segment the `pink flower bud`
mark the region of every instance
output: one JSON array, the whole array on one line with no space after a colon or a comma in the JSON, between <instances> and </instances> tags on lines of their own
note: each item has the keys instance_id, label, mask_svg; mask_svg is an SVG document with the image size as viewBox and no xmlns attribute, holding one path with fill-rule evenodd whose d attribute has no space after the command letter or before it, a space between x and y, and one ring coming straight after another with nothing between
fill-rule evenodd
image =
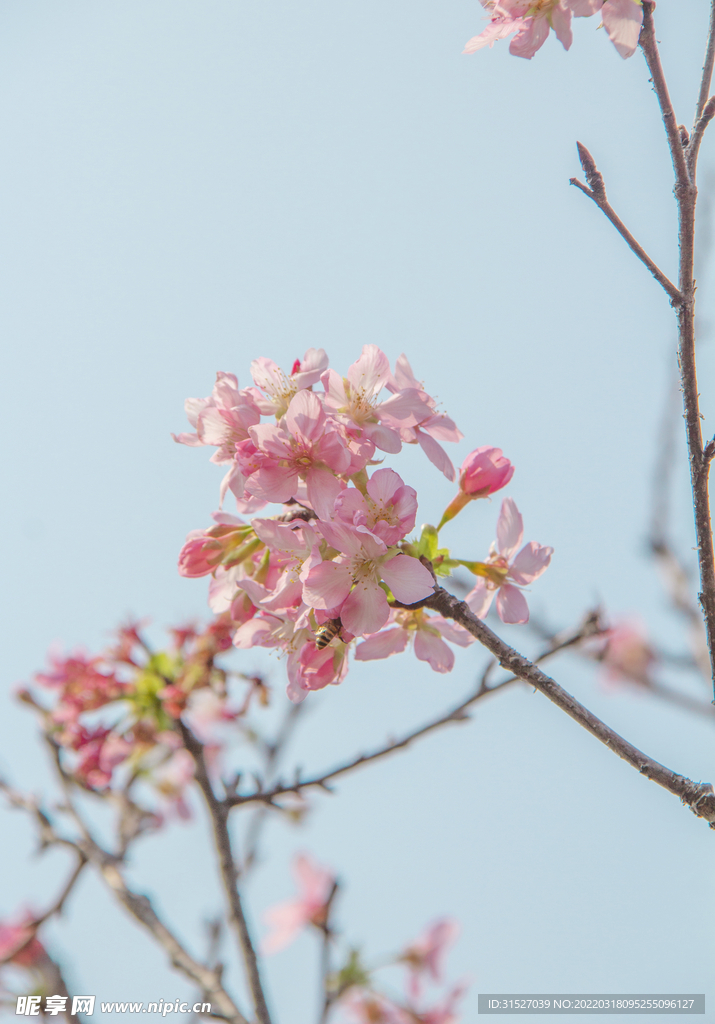
<instances>
[{"instance_id":1,"label":"pink flower bud","mask_svg":"<svg viewBox=\"0 0 715 1024\"><path fill-rule=\"evenodd\" d=\"M459 484L460 490L473 497L485 497L506 486L513 476L514 468L508 459L503 456L501 449L487 446L483 446L470 453L465 459L460 469Z\"/></svg>"},{"instance_id":2,"label":"pink flower bud","mask_svg":"<svg viewBox=\"0 0 715 1024\"><path fill-rule=\"evenodd\" d=\"M445 511L437 528L441 529L444 524L452 519L472 500L486 497L507 485L514 474L514 468L510 461L503 456L501 449L482 445L466 457L460 469L459 480L459 491Z\"/></svg>"},{"instance_id":3,"label":"pink flower bud","mask_svg":"<svg viewBox=\"0 0 715 1024\"><path fill-rule=\"evenodd\" d=\"M193 578L209 574L221 563L224 552L221 544L216 540L204 534L202 536L192 538L185 543L179 555L179 572L182 576Z\"/></svg>"}]
</instances>

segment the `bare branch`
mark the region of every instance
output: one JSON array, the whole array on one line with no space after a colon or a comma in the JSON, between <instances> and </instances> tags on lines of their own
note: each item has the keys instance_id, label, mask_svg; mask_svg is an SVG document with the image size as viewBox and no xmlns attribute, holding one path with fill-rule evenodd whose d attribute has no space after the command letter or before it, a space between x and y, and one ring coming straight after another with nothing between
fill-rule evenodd
<instances>
[{"instance_id":1,"label":"bare branch","mask_svg":"<svg viewBox=\"0 0 715 1024\"><path fill-rule=\"evenodd\" d=\"M444 616L452 619L465 628L497 657L501 665L538 690L603 743L644 775L681 799L697 816L702 817L715 827L715 792L711 784L697 783L668 769L639 750L600 720L535 665L503 641L483 622L474 615L467 605L440 587L436 587L428 605Z\"/></svg>"},{"instance_id":2,"label":"bare branch","mask_svg":"<svg viewBox=\"0 0 715 1024\"><path fill-rule=\"evenodd\" d=\"M401 738L389 742L371 753L358 756L345 764L303 781L298 776L292 785L280 783L269 789L259 788L248 794L232 794L227 800L230 806L239 806L246 803L259 802L273 807L277 798L309 788L319 788L331 792L329 783L340 776L406 748L415 741L446 725L467 721L469 717L467 710L479 700L498 691L511 684L520 681L520 676L512 675L490 686L487 681L498 662L490 659L475 690L464 700L454 707L423 726L413 730ZM550 642L548 648L537 657L535 662L541 662L593 635L600 631L597 615L590 612L578 629Z\"/></svg>"},{"instance_id":3,"label":"bare branch","mask_svg":"<svg viewBox=\"0 0 715 1024\"><path fill-rule=\"evenodd\" d=\"M690 185L690 180L678 124L665 78L656 41L653 18L654 0L643 0L643 23L639 39L639 44L644 54L651 77L660 108L676 177L676 188Z\"/></svg>"},{"instance_id":4,"label":"bare branch","mask_svg":"<svg viewBox=\"0 0 715 1024\"><path fill-rule=\"evenodd\" d=\"M715 115L715 97L711 97L707 102L698 121L696 122L691 139L687 144L687 151L686 156L689 172L692 179L695 180L696 169L700 146L706 129L708 125Z\"/></svg>"},{"instance_id":5,"label":"bare branch","mask_svg":"<svg viewBox=\"0 0 715 1024\"><path fill-rule=\"evenodd\" d=\"M330 981L332 972L331 967L331 945L335 936L330 919L333 903L339 888L339 883L336 878L333 885L324 909L324 918L321 928L322 932L321 955L321 974L323 1002L319 1024L326 1024L332 1006L336 998L335 993L331 990Z\"/></svg>"},{"instance_id":6,"label":"bare branch","mask_svg":"<svg viewBox=\"0 0 715 1024\"><path fill-rule=\"evenodd\" d=\"M587 179L588 187L575 178L570 178L570 183L578 188L598 206L637 256L667 293L673 305L682 303L682 294L648 255L615 212L607 199L604 181L590 153L579 141L577 145L581 164Z\"/></svg>"},{"instance_id":7,"label":"bare branch","mask_svg":"<svg viewBox=\"0 0 715 1024\"><path fill-rule=\"evenodd\" d=\"M704 456L695 354L695 327L694 320L695 298L694 256L696 188L694 182L694 162L691 176L677 130L675 115L666 84L656 40L653 20L654 0L643 0L644 19L639 42L649 68L660 107L675 171L675 194L678 208L680 261L678 282L682 300L677 309L679 336L678 354L682 385L688 455L689 460L700 578L699 599L704 615L712 682L715 689L715 551L713 543L708 487L709 461ZM707 56L703 82L709 88L711 72ZM708 55L713 44L709 38ZM705 113L705 103L700 118Z\"/></svg>"},{"instance_id":8,"label":"bare branch","mask_svg":"<svg viewBox=\"0 0 715 1024\"><path fill-rule=\"evenodd\" d=\"M694 127L702 116L709 96L715 60L715 0L711 0L711 6L705 58L703 67L699 94L694 121Z\"/></svg>"},{"instance_id":9,"label":"bare branch","mask_svg":"<svg viewBox=\"0 0 715 1024\"><path fill-rule=\"evenodd\" d=\"M221 876L229 907L229 919L234 929L245 968L256 1016L260 1024L272 1024L264 993L256 954L249 931L237 885L238 872L233 852L228 823L229 806L228 799L220 800L216 797L208 774L202 745L184 723L179 719L179 726L184 745L194 759L196 779L210 815Z\"/></svg>"}]
</instances>

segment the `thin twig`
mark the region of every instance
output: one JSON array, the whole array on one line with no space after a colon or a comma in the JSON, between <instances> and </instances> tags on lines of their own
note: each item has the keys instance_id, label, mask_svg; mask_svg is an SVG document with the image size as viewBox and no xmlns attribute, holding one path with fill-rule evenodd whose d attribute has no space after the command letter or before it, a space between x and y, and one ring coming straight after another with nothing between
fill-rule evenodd
<instances>
[{"instance_id":1,"label":"thin twig","mask_svg":"<svg viewBox=\"0 0 715 1024\"><path fill-rule=\"evenodd\" d=\"M207 770L203 746L183 722L179 720L179 727L184 745L194 759L196 779L210 815L221 876L229 908L229 919L234 929L243 961L256 1016L259 1024L272 1024L266 1001L260 974L257 957L247 924L238 887L238 873L228 826L229 805L227 800L219 800L215 795Z\"/></svg>"},{"instance_id":2,"label":"thin twig","mask_svg":"<svg viewBox=\"0 0 715 1024\"><path fill-rule=\"evenodd\" d=\"M677 309L679 336L678 354L682 386L700 576L700 603L703 610L710 660L710 673L715 688L715 552L713 545L708 488L709 461L704 457L695 354L695 333L694 318L695 296L694 261L695 211L697 192L695 185L696 160L687 163L660 59L653 22L654 0L643 0L644 19L639 42L651 74L667 136L675 173L675 194L678 208L680 261L678 282L682 300Z\"/></svg>"},{"instance_id":3,"label":"thin twig","mask_svg":"<svg viewBox=\"0 0 715 1024\"><path fill-rule=\"evenodd\" d=\"M322 934L320 964L323 1003L319 1020L319 1024L326 1024L332 1006L335 999L335 993L331 990L330 981L332 973L330 953L335 934L331 924L330 917L333 903L339 888L339 881L335 879L324 909L324 920L321 928Z\"/></svg>"},{"instance_id":4,"label":"thin twig","mask_svg":"<svg viewBox=\"0 0 715 1024\"><path fill-rule=\"evenodd\" d=\"M437 586L427 605L463 626L497 658L502 666L535 688L638 771L681 799L697 816L702 817L715 827L715 792L710 784L697 783L673 772L636 748L594 715L535 665L503 641L483 622L472 613L467 604Z\"/></svg>"},{"instance_id":5,"label":"thin twig","mask_svg":"<svg viewBox=\"0 0 715 1024\"><path fill-rule=\"evenodd\" d=\"M173 966L189 979L198 985L212 1005L212 1011L233 1024L249 1024L247 1018L242 1014L221 984L220 971L208 968L191 957L178 940L159 918L149 898L130 889L120 871L120 859L103 848L94 838L75 805L72 790L72 779L63 768L58 746L50 737L46 737L53 756L55 767L64 793L66 810L79 830L81 838L73 841L57 836L52 840L72 846L91 862L116 898L135 919L146 928L167 954ZM43 814L41 819L47 829L52 827L47 815Z\"/></svg>"},{"instance_id":6,"label":"thin twig","mask_svg":"<svg viewBox=\"0 0 715 1024\"><path fill-rule=\"evenodd\" d=\"M715 0L711 0L711 6L705 58L703 67L699 94L694 121L694 127L701 118L710 93L713 70L715 66Z\"/></svg>"},{"instance_id":7,"label":"thin twig","mask_svg":"<svg viewBox=\"0 0 715 1024\"><path fill-rule=\"evenodd\" d=\"M521 680L519 676L514 674L490 686L488 680L497 662L489 661L475 689L465 700L426 724L410 732L401 738L389 742L371 753L360 755L348 762L321 774L304 780L297 777L292 784L280 783L269 789L260 789L244 794L232 794L226 799L231 807L259 801L269 807L274 805L277 798L309 788L318 788L331 792L330 784L334 779L406 748L415 741L447 725L467 721L469 717L467 710L479 700ZM548 648L536 658L534 662L541 662L588 637L595 635L592 617L587 617L581 627L560 640L550 643Z\"/></svg>"},{"instance_id":8,"label":"thin twig","mask_svg":"<svg viewBox=\"0 0 715 1024\"><path fill-rule=\"evenodd\" d=\"M625 225L608 201L604 181L589 151L579 142L577 144L580 161L587 179L588 185L584 184L576 178L571 178L570 183L578 188L596 204L619 232L636 256L641 260L669 296L672 304L676 305L683 301L681 293L645 251Z\"/></svg>"}]
</instances>

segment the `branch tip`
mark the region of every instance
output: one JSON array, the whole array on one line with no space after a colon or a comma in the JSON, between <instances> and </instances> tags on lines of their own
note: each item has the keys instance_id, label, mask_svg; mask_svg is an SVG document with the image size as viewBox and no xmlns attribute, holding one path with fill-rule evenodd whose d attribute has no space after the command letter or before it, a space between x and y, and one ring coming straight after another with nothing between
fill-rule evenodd
<instances>
[{"instance_id":1,"label":"branch tip","mask_svg":"<svg viewBox=\"0 0 715 1024\"><path fill-rule=\"evenodd\" d=\"M606 201L606 191L603 177L598 170L595 162L588 149L579 142L577 142L577 148L581 165L585 174L588 184L593 192L595 197L600 201Z\"/></svg>"}]
</instances>

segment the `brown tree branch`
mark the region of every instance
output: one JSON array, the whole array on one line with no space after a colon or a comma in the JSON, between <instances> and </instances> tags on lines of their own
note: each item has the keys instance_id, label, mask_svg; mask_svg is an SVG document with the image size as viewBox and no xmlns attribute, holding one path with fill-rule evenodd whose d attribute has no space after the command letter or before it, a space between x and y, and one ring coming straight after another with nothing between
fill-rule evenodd
<instances>
[{"instance_id":1,"label":"brown tree branch","mask_svg":"<svg viewBox=\"0 0 715 1024\"><path fill-rule=\"evenodd\" d=\"M685 156L658 51L653 20L654 0L643 0L644 20L639 42L651 74L667 137L675 173L675 194L678 208L680 257L678 286L683 299L677 308L679 336L678 354L682 387L700 577L699 601L703 610L710 662L710 672L715 688L715 564L708 487L709 463L703 448L695 354L695 333L694 318L695 296L694 261L695 217L697 190L695 186L696 152L689 164ZM708 57L703 80L709 86ZM698 121L702 120L708 104L704 104ZM708 54L713 43L709 39Z\"/></svg>"},{"instance_id":2,"label":"brown tree branch","mask_svg":"<svg viewBox=\"0 0 715 1024\"><path fill-rule=\"evenodd\" d=\"M673 305L679 305L682 301L681 293L645 251L618 216L608 201L604 181L590 153L579 141L577 145L580 161L587 179L588 185L584 184L576 178L571 178L570 183L578 188L594 202L619 232L633 252L643 263L667 293Z\"/></svg>"},{"instance_id":3,"label":"brown tree branch","mask_svg":"<svg viewBox=\"0 0 715 1024\"><path fill-rule=\"evenodd\" d=\"M427 599L427 606L462 625L496 657L501 665L539 691L639 772L680 798L696 815L703 818L715 828L715 792L711 784L697 783L668 769L639 750L600 720L535 665L503 641L483 622L472 613L467 605L437 585L432 596Z\"/></svg>"},{"instance_id":4,"label":"brown tree branch","mask_svg":"<svg viewBox=\"0 0 715 1024\"><path fill-rule=\"evenodd\" d=\"M419 739L446 725L466 721L470 718L466 710L479 700L513 683L521 681L519 676L512 675L490 686L487 681L497 662L490 659L475 689L465 700L433 720L396 740L392 740L371 753L360 755L348 762L321 774L304 780L297 777L292 784L279 783L268 789L261 788L246 794L231 793L227 798L228 805L233 807L255 802L262 803L268 807L275 805L276 799L282 796L299 792L307 788L319 788L331 792L329 783L340 776L406 748ZM534 661L541 662L593 635L600 631L597 618L592 613L586 617L580 627L560 639L555 639Z\"/></svg>"},{"instance_id":5,"label":"brown tree branch","mask_svg":"<svg viewBox=\"0 0 715 1024\"><path fill-rule=\"evenodd\" d=\"M196 779L210 815L221 876L229 908L229 919L235 932L244 965L258 1024L272 1024L265 997L256 954L245 917L237 884L238 874L228 824L229 806L226 800L216 798L207 770L203 746L183 722L179 719L179 727L184 745L194 759Z\"/></svg>"},{"instance_id":6,"label":"brown tree branch","mask_svg":"<svg viewBox=\"0 0 715 1024\"><path fill-rule=\"evenodd\" d=\"M701 118L709 96L713 72L715 65L715 0L711 0L711 6L705 58L702 73L699 94L694 121L694 127Z\"/></svg>"}]
</instances>

